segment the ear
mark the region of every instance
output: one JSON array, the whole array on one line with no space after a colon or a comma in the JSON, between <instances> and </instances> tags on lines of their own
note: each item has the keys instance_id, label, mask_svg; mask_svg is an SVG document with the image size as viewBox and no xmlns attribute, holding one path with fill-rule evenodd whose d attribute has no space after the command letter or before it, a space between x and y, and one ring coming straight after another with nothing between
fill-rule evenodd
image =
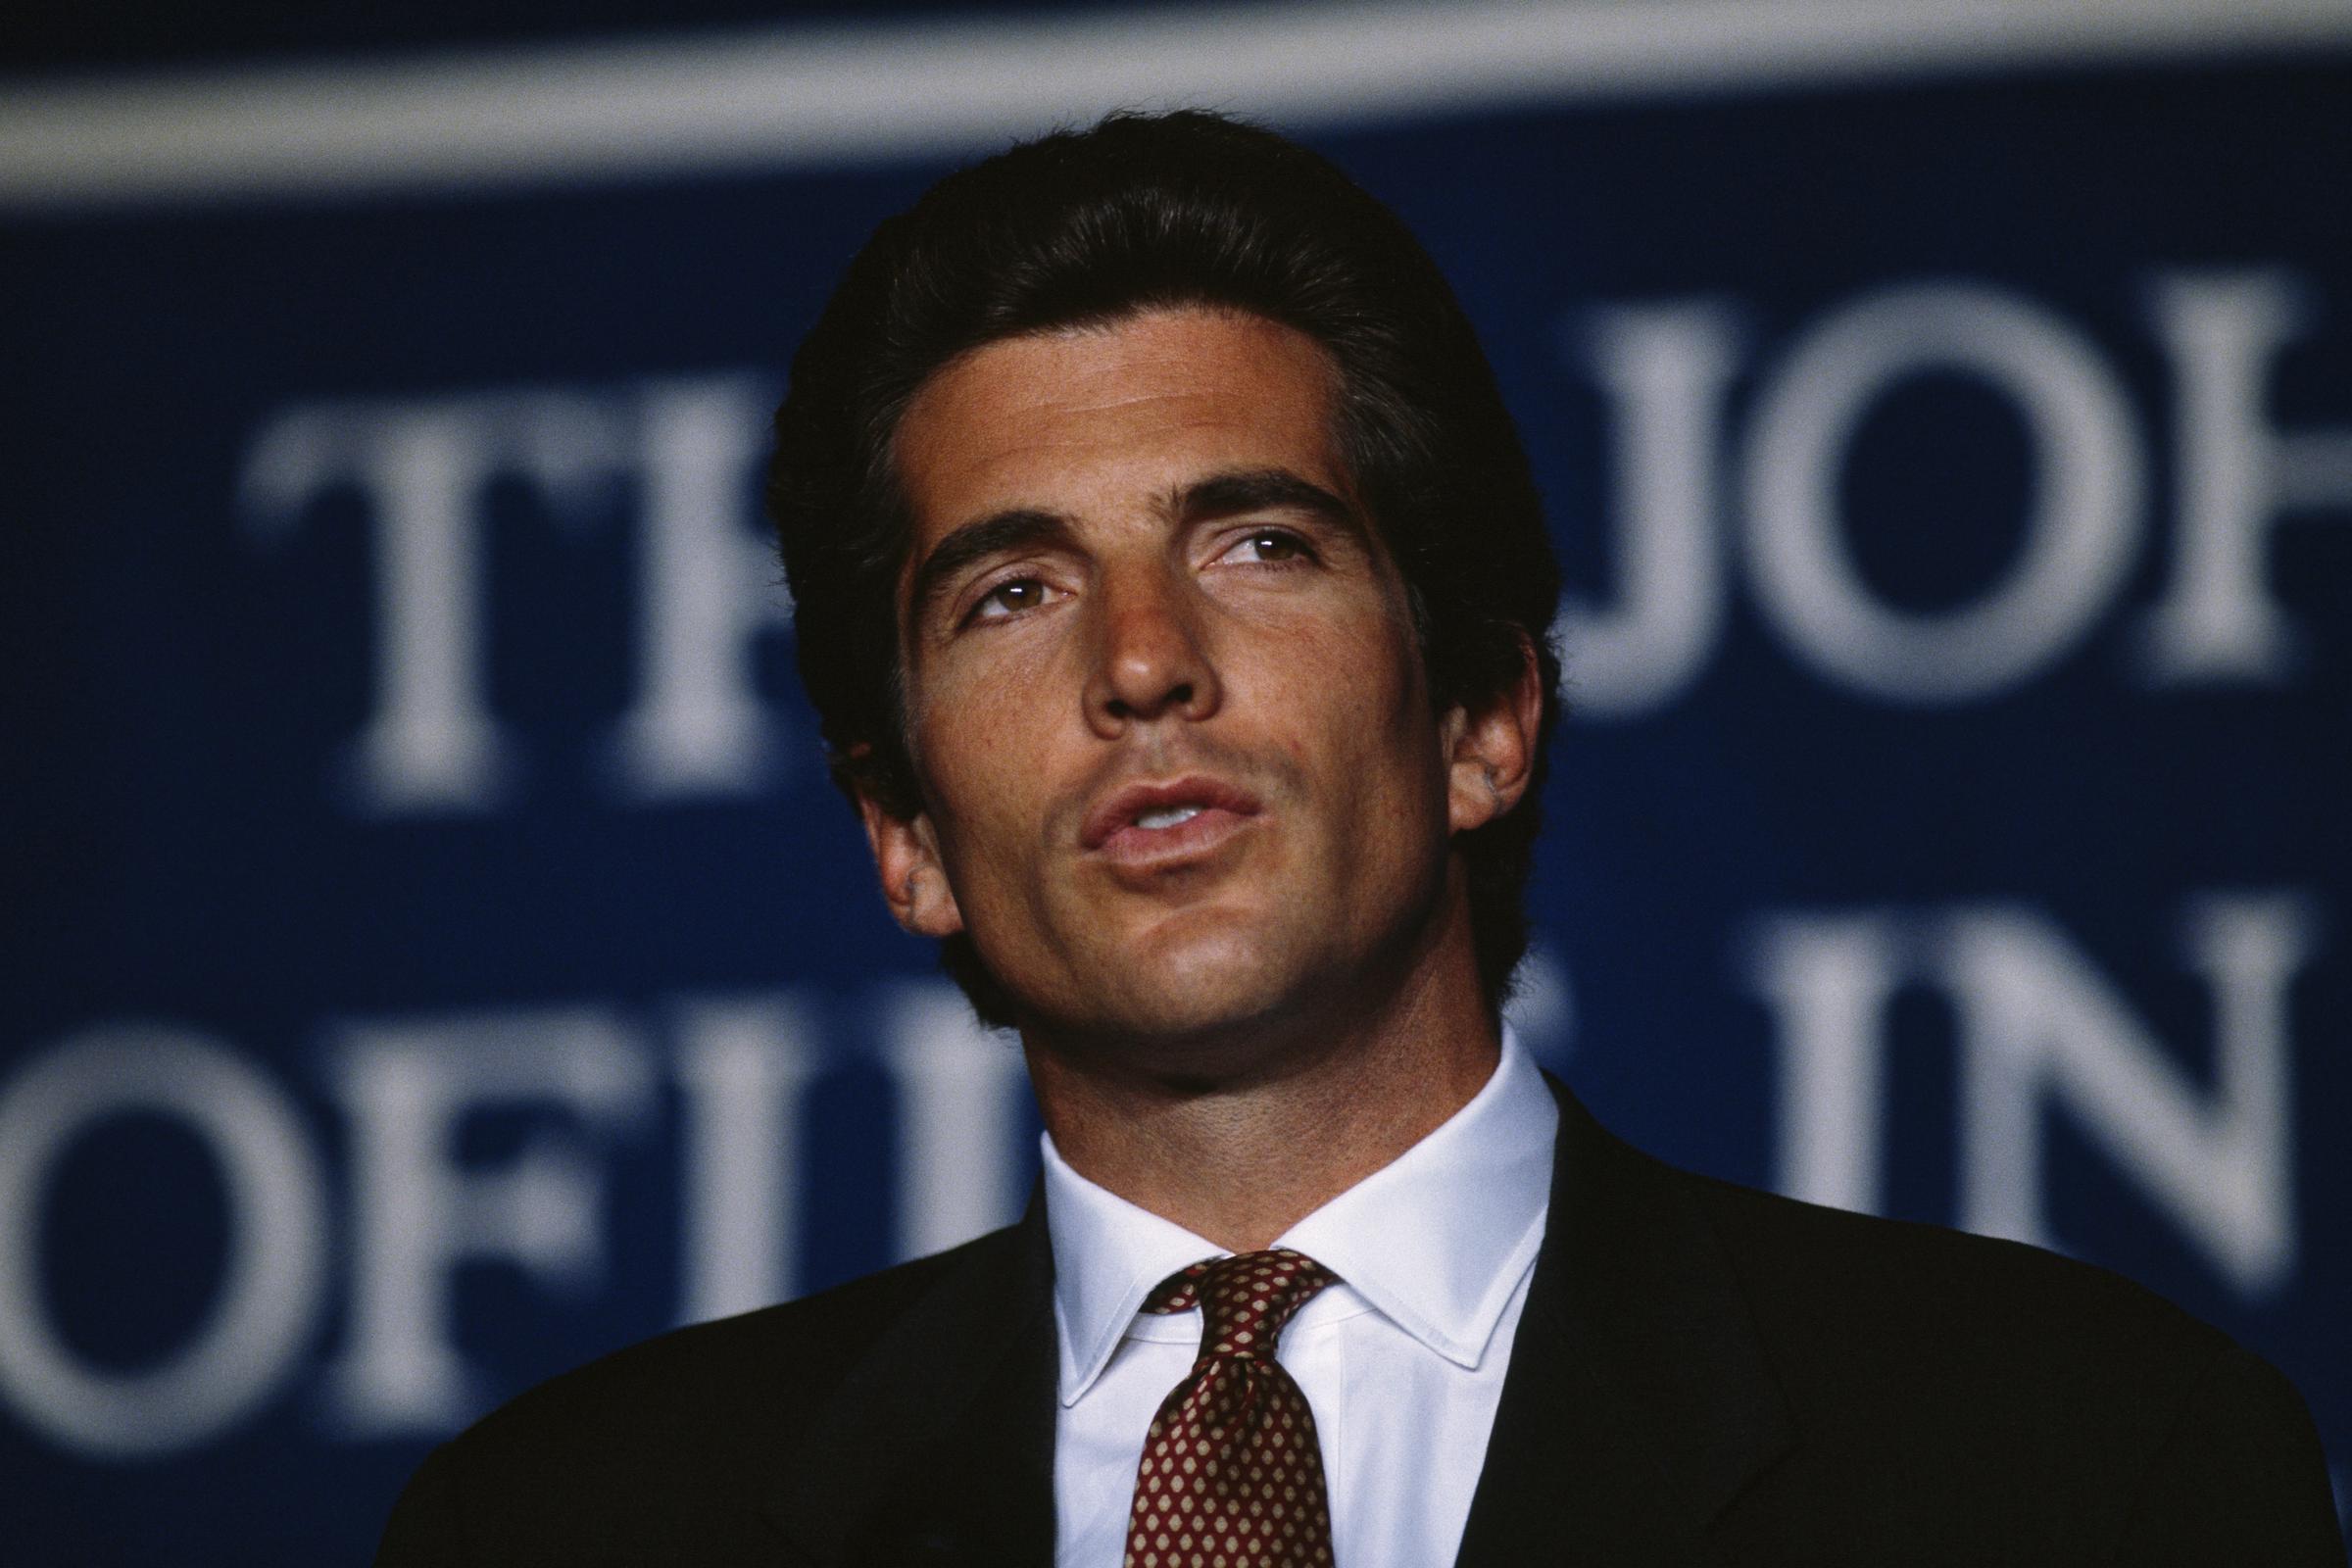
<instances>
[{"instance_id":1,"label":"ear","mask_svg":"<svg viewBox=\"0 0 2352 1568\"><path fill-rule=\"evenodd\" d=\"M943 939L963 930L963 922L939 855L936 832L926 812L907 817L898 816L861 790L856 800L875 861L885 899L897 922L912 934Z\"/></svg>"},{"instance_id":2,"label":"ear","mask_svg":"<svg viewBox=\"0 0 2352 1568\"><path fill-rule=\"evenodd\" d=\"M1522 663L1516 680L1472 706L1456 707L1447 713L1444 729L1448 769L1449 829L1456 834L1476 829L1511 811L1524 795L1532 780L1543 712L1543 694L1540 668L1533 646L1521 637Z\"/></svg>"}]
</instances>

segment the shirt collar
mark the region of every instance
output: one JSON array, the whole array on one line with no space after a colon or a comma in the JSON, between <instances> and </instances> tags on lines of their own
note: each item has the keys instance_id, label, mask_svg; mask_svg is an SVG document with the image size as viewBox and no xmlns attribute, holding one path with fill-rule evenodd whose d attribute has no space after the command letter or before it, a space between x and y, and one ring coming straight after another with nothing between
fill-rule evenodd
<instances>
[{"instance_id":1,"label":"shirt collar","mask_svg":"<svg viewBox=\"0 0 2352 1568\"><path fill-rule=\"evenodd\" d=\"M1474 1098L1405 1153L1301 1220L1274 1244L1297 1249L1327 1266L1376 1309L1436 1353L1464 1367L1477 1367L1510 1298L1541 1245L1549 1194L1558 1108L1532 1059L1506 1026L1497 1069ZM1227 1250L1101 1188L1069 1168L1047 1134L1042 1140L1047 1219L1054 1261L1060 1402L1073 1404L1099 1377L1152 1287L1180 1268Z\"/></svg>"}]
</instances>

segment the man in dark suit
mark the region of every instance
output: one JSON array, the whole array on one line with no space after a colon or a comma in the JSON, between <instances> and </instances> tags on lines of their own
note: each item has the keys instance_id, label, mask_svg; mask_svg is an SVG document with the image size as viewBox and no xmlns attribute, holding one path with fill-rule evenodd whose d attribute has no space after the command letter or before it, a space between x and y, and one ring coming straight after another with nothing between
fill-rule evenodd
<instances>
[{"instance_id":1,"label":"man in dark suit","mask_svg":"<svg viewBox=\"0 0 2352 1568\"><path fill-rule=\"evenodd\" d=\"M1125 119L1023 147L944 181L862 251L795 363L771 483L808 684L898 919L936 939L983 1018L1017 1029L1048 1130L1041 1194L1018 1226L808 1300L665 1337L543 1386L434 1454L395 1512L383 1563L1014 1563L1109 1564L2341 1562L2317 1439L2291 1388L2230 1341L2119 1279L2026 1249L1822 1210L1672 1171L1611 1139L1500 1027L1558 678L1544 634L1559 588L1527 466L1474 337L1435 268L1396 219L1322 161L1268 134L1201 115Z\"/></svg>"}]
</instances>

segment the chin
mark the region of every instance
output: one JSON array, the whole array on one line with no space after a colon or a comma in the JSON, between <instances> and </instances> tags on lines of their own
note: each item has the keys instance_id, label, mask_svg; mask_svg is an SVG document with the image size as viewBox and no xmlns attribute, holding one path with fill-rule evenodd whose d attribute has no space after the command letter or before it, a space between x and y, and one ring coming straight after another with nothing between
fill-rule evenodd
<instances>
[{"instance_id":1,"label":"chin","mask_svg":"<svg viewBox=\"0 0 2352 1568\"><path fill-rule=\"evenodd\" d=\"M1107 1033L1196 1056L1214 1054L1221 1043L1262 1038L1265 1030L1291 1015L1313 1016L1328 1012L1313 976L1330 968L1331 956L1293 952L1273 934L1228 928L1213 934L1192 933L1189 940L1161 940L1124 960L1119 982L1102 987L1095 996L1095 1026Z\"/></svg>"}]
</instances>

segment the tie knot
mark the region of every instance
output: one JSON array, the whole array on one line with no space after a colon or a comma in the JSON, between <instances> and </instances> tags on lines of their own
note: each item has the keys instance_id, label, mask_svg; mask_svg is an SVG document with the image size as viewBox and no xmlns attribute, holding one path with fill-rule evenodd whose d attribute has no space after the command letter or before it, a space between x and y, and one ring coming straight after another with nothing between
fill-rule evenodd
<instances>
[{"instance_id":1,"label":"tie knot","mask_svg":"<svg viewBox=\"0 0 2352 1568\"><path fill-rule=\"evenodd\" d=\"M1199 1303L1204 1315L1200 1354L1271 1359L1281 1330L1307 1300L1338 1278L1331 1271L1298 1251L1280 1248L1196 1263L1164 1280L1147 1300L1145 1310L1156 1313L1182 1312Z\"/></svg>"}]
</instances>

